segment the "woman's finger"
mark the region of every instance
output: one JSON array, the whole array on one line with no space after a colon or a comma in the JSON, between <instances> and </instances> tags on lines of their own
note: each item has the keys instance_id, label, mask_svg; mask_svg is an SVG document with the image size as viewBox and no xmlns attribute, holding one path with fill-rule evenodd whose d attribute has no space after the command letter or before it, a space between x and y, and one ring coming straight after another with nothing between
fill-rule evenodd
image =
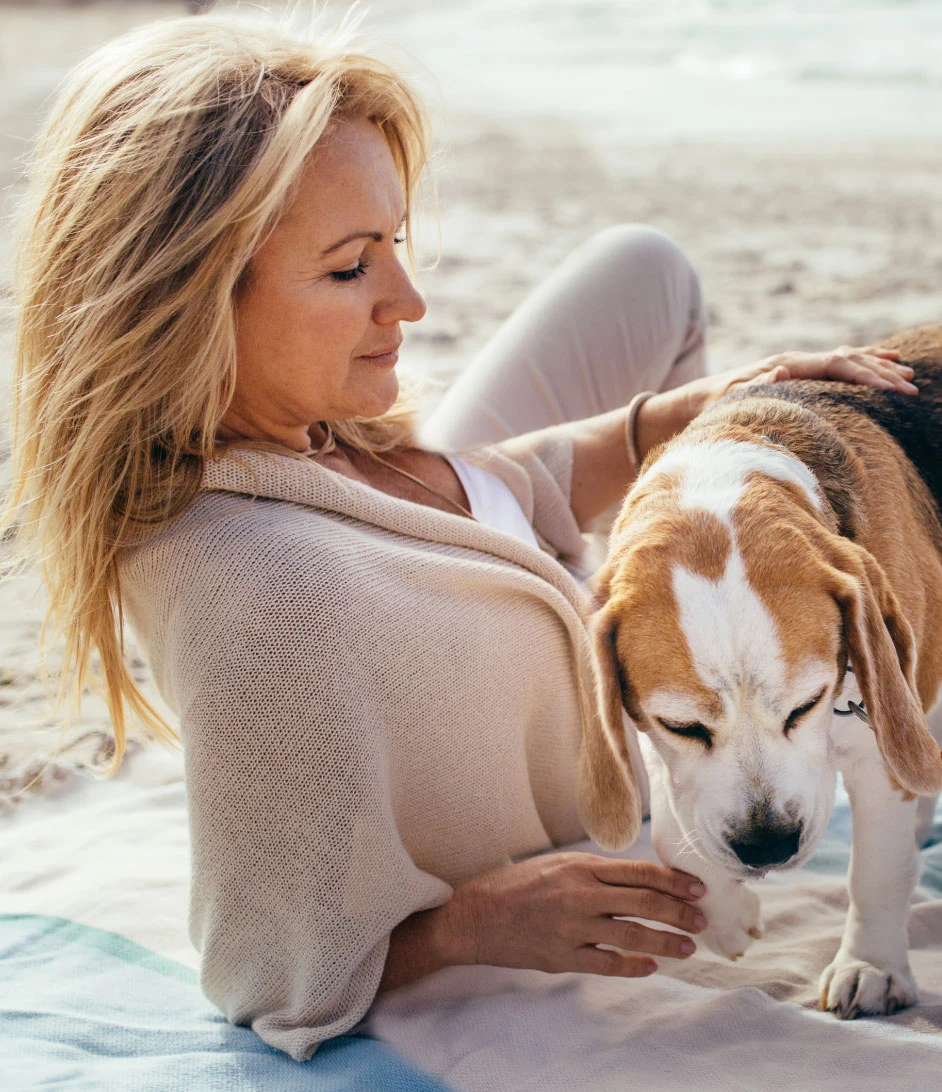
<instances>
[{"instance_id":1,"label":"woman's finger","mask_svg":"<svg viewBox=\"0 0 942 1092\"><path fill-rule=\"evenodd\" d=\"M837 348L835 352L842 355L852 356L861 354L880 357L889 360L899 360L899 352L896 350L873 345L863 346L855 346L843 345Z\"/></svg>"},{"instance_id":2,"label":"woman's finger","mask_svg":"<svg viewBox=\"0 0 942 1092\"><path fill-rule=\"evenodd\" d=\"M595 944L612 945L629 952L679 959L686 959L696 951L696 944L690 937L683 934L654 929L635 921L606 918L600 918L593 921L591 938Z\"/></svg>"},{"instance_id":3,"label":"woman's finger","mask_svg":"<svg viewBox=\"0 0 942 1092\"><path fill-rule=\"evenodd\" d=\"M888 361L865 353L861 350L845 348L826 354L797 354L789 360L788 368L793 379L835 379L885 389L895 389L911 394L918 393L918 389Z\"/></svg>"},{"instance_id":4,"label":"woman's finger","mask_svg":"<svg viewBox=\"0 0 942 1092\"><path fill-rule=\"evenodd\" d=\"M878 352L872 352L867 349L845 349L838 350L831 354L831 358L844 358L876 368L885 369L895 374L902 370L913 371L908 365L901 365L896 359L888 357Z\"/></svg>"},{"instance_id":5,"label":"woman's finger","mask_svg":"<svg viewBox=\"0 0 942 1092\"><path fill-rule=\"evenodd\" d=\"M590 855L586 855L590 870L596 879L606 884L631 888L649 888L682 900L697 899L706 894L706 887L699 879L691 874L645 861L626 860Z\"/></svg>"},{"instance_id":6,"label":"woman's finger","mask_svg":"<svg viewBox=\"0 0 942 1092\"><path fill-rule=\"evenodd\" d=\"M832 357L828 369L828 374L834 377L887 389L896 389L905 393L914 394L918 393L918 389L903 376L881 360L861 354L845 357Z\"/></svg>"},{"instance_id":7,"label":"woman's finger","mask_svg":"<svg viewBox=\"0 0 942 1092\"><path fill-rule=\"evenodd\" d=\"M883 348L879 346L864 346L856 351L885 358L889 360L898 360L900 355L897 350Z\"/></svg>"},{"instance_id":8,"label":"woman's finger","mask_svg":"<svg viewBox=\"0 0 942 1092\"><path fill-rule=\"evenodd\" d=\"M653 959L624 952L598 948L593 945L584 945L573 954L573 966L564 969L580 972L631 978L649 976L657 970L657 964Z\"/></svg>"},{"instance_id":9,"label":"woman's finger","mask_svg":"<svg viewBox=\"0 0 942 1092\"><path fill-rule=\"evenodd\" d=\"M838 357L833 359L831 363L843 372L853 370L855 374L861 374L861 370L865 370L879 376L889 382L906 382L888 363L877 358L869 357L863 354L855 354L845 357Z\"/></svg>"},{"instance_id":10,"label":"woman's finger","mask_svg":"<svg viewBox=\"0 0 942 1092\"><path fill-rule=\"evenodd\" d=\"M587 908L602 916L639 918L675 927L690 933L701 932L707 925L707 918L695 902L691 903L662 893L650 888L617 888L607 887L599 890L598 898L593 898Z\"/></svg>"},{"instance_id":11,"label":"woman's finger","mask_svg":"<svg viewBox=\"0 0 942 1092\"><path fill-rule=\"evenodd\" d=\"M874 364L871 360L859 360L858 363L872 370L884 378L896 389L909 393L918 393L918 388L910 382L906 375L891 364L881 363Z\"/></svg>"}]
</instances>

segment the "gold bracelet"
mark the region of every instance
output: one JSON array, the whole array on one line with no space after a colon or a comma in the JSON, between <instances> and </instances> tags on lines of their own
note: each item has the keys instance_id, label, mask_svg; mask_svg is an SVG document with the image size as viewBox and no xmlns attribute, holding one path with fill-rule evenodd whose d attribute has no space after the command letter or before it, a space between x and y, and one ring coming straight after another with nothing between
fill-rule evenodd
<instances>
[{"instance_id":1,"label":"gold bracelet","mask_svg":"<svg viewBox=\"0 0 942 1092\"><path fill-rule=\"evenodd\" d=\"M636 435L636 424L639 411L645 401L658 392L652 391L643 391L634 396L628 405L625 423L625 443L629 460L633 474L637 476L642 461L637 448Z\"/></svg>"}]
</instances>

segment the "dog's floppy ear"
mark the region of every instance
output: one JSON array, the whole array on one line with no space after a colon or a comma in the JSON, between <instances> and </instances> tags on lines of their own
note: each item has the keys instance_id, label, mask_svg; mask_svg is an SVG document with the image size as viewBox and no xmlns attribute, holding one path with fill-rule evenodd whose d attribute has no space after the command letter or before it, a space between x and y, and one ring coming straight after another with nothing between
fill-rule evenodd
<instances>
[{"instance_id":1,"label":"dog's floppy ear","mask_svg":"<svg viewBox=\"0 0 942 1092\"><path fill-rule=\"evenodd\" d=\"M851 664L860 687L869 720L887 768L900 787L918 795L934 795L942 789L942 757L930 733L915 681L915 646L912 630L881 566L867 550L835 535L830 535L830 561L839 572L834 595L840 607Z\"/></svg>"},{"instance_id":2,"label":"dog's floppy ear","mask_svg":"<svg viewBox=\"0 0 942 1092\"><path fill-rule=\"evenodd\" d=\"M622 715L621 677L616 648L617 620L613 612L606 607L595 615L590 626L594 653L597 701L594 713L588 720L583 736L580 763L580 814L586 830L599 845L607 849L621 849L634 842L640 830L642 818L641 796L626 739Z\"/></svg>"}]
</instances>

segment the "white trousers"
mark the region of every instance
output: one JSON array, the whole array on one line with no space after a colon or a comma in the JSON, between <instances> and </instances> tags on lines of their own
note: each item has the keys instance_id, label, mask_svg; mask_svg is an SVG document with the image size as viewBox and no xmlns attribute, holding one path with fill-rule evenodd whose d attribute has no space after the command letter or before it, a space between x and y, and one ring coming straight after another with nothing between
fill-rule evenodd
<instances>
[{"instance_id":1,"label":"white trousers","mask_svg":"<svg viewBox=\"0 0 942 1092\"><path fill-rule=\"evenodd\" d=\"M458 451L552 425L597 415L625 405L639 390L667 390L705 374L705 314L698 277L686 256L668 236L643 225L619 225L600 232L576 250L530 294L453 384L422 430L423 443L434 450Z\"/></svg>"}]
</instances>

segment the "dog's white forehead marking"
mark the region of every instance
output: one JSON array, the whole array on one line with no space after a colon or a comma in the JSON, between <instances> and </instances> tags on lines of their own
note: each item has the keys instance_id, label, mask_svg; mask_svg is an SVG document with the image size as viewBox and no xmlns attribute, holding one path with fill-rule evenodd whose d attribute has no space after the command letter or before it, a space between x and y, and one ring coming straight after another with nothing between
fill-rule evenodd
<instances>
[{"instance_id":1,"label":"dog's white forehead marking","mask_svg":"<svg viewBox=\"0 0 942 1092\"><path fill-rule=\"evenodd\" d=\"M822 502L816 479L805 464L783 449L769 445L726 439L720 439L701 443L680 445L672 448L653 464L639 480L640 484L661 473L681 472L681 494L679 502L683 507L707 509L728 524L746 486L749 474L758 472L781 481L793 483L801 487L815 507L822 508Z\"/></svg>"},{"instance_id":2,"label":"dog's white forehead marking","mask_svg":"<svg viewBox=\"0 0 942 1092\"><path fill-rule=\"evenodd\" d=\"M676 564L672 571L672 585L678 607L681 627L686 638L695 669L705 685L723 695L761 689L771 695L780 692L786 674L775 620L748 581L741 556L734 543L721 579L714 581Z\"/></svg>"}]
</instances>

